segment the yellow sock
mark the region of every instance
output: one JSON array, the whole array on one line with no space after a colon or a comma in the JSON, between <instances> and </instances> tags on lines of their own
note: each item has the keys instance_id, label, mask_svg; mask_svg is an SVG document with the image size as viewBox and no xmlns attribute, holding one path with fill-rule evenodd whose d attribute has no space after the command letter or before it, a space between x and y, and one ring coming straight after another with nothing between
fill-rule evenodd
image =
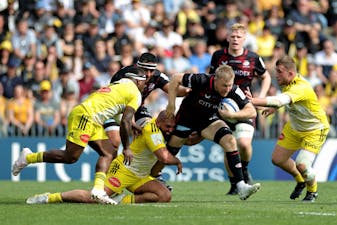
<instances>
[{"instance_id":1,"label":"yellow sock","mask_svg":"<svg viewBox=\"0 0 337 225\"><path fill-rule=\"evenodd\" d=\"M294 178L297 183L301 183L305 182L305 181L301 174L299 174L295 177Z\"/></svg>"},{"instance_id":2,"label":"yellow sock","mask_svg":"<svg viewBox=\"0 0 337 225\"><path fill-rule=\"evenodd\" d=\"M316 180L312 186L307 185L307 191L310 192L317 192L317 188L318 186Z\"/></svg>"},{"instance_id":3,"label":"yellow sock","mask_svg":"<svg viewBox=\"0 0 337 225\"><path fill-rule=\"evenodd\" d=\"M34 153L28 154L26 157L26 161L29 163L27 164L34 163L43 162L43 152L36 152L38 153Z\"/></svg>"},{"instance_id":4,"label":"yellow sock","mask_svg":"<svg viewBox=\"0 0 337 225\"><path fill-rule=\"evenodd\" d=\"M126 195L121 201L122 204L130 204L135 203L135 200L134 195Z\"/></svg>"},{"instance_id":5,"label":"yellow sock","mask_svg":"<svg viewBox=\"0 0 337 225\"><path fill-rule=\"evenodd\" d=\"M95 175L94 184L94 188L100 190L104 190L104 183L106 176L107 175L103 172L96 172Z\"/></svg>"},{"instance_id":6,"label":"yellow sock","mask_svg":"<svg viewBox=\"0 0 337 225\"><path fill-rule=\"evenodd\" d=\"M62 198L61 193L52 193L48 195L48 203L61 203L63 202Z\"/></svg>"}]
</instances>

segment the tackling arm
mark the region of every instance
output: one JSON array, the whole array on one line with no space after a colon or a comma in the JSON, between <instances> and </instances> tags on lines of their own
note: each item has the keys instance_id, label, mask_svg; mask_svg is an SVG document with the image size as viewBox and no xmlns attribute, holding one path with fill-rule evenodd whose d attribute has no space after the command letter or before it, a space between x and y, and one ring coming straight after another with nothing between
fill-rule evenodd
<instances>
[{"instance_id":1,"label":"tackling arm","mask_svg":"<svg viewBox=\"0 0 337 225\"><path fill-rule=\"evenodd\" d=\"M268 96L265 98L252 98L251 101L254 105L259 106L263 106L279 108L290 103L291 103L291 99L289 95L285 94L279 94L281 95L273 96Z\"/></svg>"}]
</instances>

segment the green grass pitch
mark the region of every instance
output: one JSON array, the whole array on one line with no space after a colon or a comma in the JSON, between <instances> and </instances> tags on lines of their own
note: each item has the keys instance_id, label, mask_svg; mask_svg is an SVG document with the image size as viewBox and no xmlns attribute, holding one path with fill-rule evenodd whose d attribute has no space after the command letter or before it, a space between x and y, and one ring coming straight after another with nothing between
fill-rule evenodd
<instances>
[{"instance_id":1,"label":"green grass pitch","mask_svg":"<svg viewBox=\"0 0 337 225\"><path fill-rule=\"evenodd\" d=\"M12 182L8 181L0 181L0 225L62 225L66 224L77 225L107 224L116 225L126 224L141 225L171 224L178 225L192 224L209 225L266 225L322 225L337 224L337 182L319 183L319 199L314 203L301 203L304 194L297 200L290 200L289 196L296 183L288 181L261 181L262 189L246 201L242 201L236 196L226 196L225 194L229 187L228 182L209 181L205 182L170 182L174 188L172 202L164 204L149 203L145 204L121 205L116 206L93 204L78 204L72 203L40 205L25 205L25 199L29 196L37 193L63 191L74 189L89 189L92 184L79 182L64 183L60 182L48 182L40 183L33 181Z\"/></svg>"}]
</instances>

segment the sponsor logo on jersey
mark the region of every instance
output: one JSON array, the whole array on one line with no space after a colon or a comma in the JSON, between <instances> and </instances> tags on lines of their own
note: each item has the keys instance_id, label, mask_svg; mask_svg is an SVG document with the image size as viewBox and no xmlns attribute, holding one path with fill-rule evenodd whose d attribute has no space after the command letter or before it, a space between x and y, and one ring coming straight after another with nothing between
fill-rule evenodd
<instances>
[{"instance_id":1,"label":"sponsor logo on jersey","mask_svg":"<svg viewBox=\"0 0 337 225\"><path fill-rule=\"evenodd\" d=\"M98 92L106 93L111 92L111 88L109 87L103 87L99 89Z\"/></svg>"},{"instance_id":2,"label":"sponsor logo on jersey","mask_svg":"<svg viewBox=\"0 0 337 225\"><path fill-rule=\"evenodd\" d=\"M121 186L121 183L118 178L114 177L110 177L108 180L111 185L118 188L119 187Z\"/></svg>"},{"instance_id":3,"label":"sponsor logo on jersey","mask_svg":"<svg viewBox=\"0 0 337 225\"><path fill-rule=\"evenodd\" d=\"M90 138L90 135L86 134L82 134L80 137L80 140L85 143L89 143L88 142Z\"/></svg>"},{"instance_id":4,"label":"sponsor logo on jersey","mask_svg":"<svg viewBox=\"0 0 337 225\"><path fill-rule=\"evenodd\" d=\"M281 140L283 140L285 137L283 133L280 134L278 139Z\"/></svg>"}]
</instances>

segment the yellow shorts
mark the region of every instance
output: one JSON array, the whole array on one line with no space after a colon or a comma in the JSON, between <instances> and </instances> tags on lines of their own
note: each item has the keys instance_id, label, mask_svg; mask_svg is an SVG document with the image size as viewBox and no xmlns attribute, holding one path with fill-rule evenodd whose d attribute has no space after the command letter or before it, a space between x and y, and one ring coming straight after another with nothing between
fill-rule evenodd
<instances>
[{"instance_id":1,"label":"yellow shorts","mask_svg":"<svg viewBox=\"0 0 337 225\"><path fill-rule=\"evenodd\" d=\"M125 167L123 163L123 157L117 157L111 164L109 170L108 169L107 176L105 182L105 186L112 190L114 192L119 194L122 193L123 189L125 188L131 192L134 193L135 190L146 183L152 180L154 180L154 178L149 175L150 176L143 177L139 177Z\"/></svg>"},{"instance_id":2,"label":"yellow shorts","mask_svg":"<svg viewBox=\"0 0 337 225\"><path fill-rule=\"evenodd\" d=\"M291 150L295 151L300 149L304 149L314 153L318 154L327 137L328 131L329 133L329 128L315 130L302 132L293 130L291 127L289 122L287 123L286 123L283 129L281 134L278 139L277 144L282 147Z\"/></svg>"},{"instance_id":3,"label":"yellow shorts","mask_svg":"<svg viewBox=\"0 0 337 225\"><path fill-rule=\"evenodd\" d=\"M68 140L83 147L87 145L89 141L102 140L108 139L108 136L107 136L103 126L99 124L95 123L90 119L91 117L87 112L83 106L79 105L75 107L74 107L72 111L70 113L68 117L68 127L67 140Z\"/></svg>"}]
</instances>

